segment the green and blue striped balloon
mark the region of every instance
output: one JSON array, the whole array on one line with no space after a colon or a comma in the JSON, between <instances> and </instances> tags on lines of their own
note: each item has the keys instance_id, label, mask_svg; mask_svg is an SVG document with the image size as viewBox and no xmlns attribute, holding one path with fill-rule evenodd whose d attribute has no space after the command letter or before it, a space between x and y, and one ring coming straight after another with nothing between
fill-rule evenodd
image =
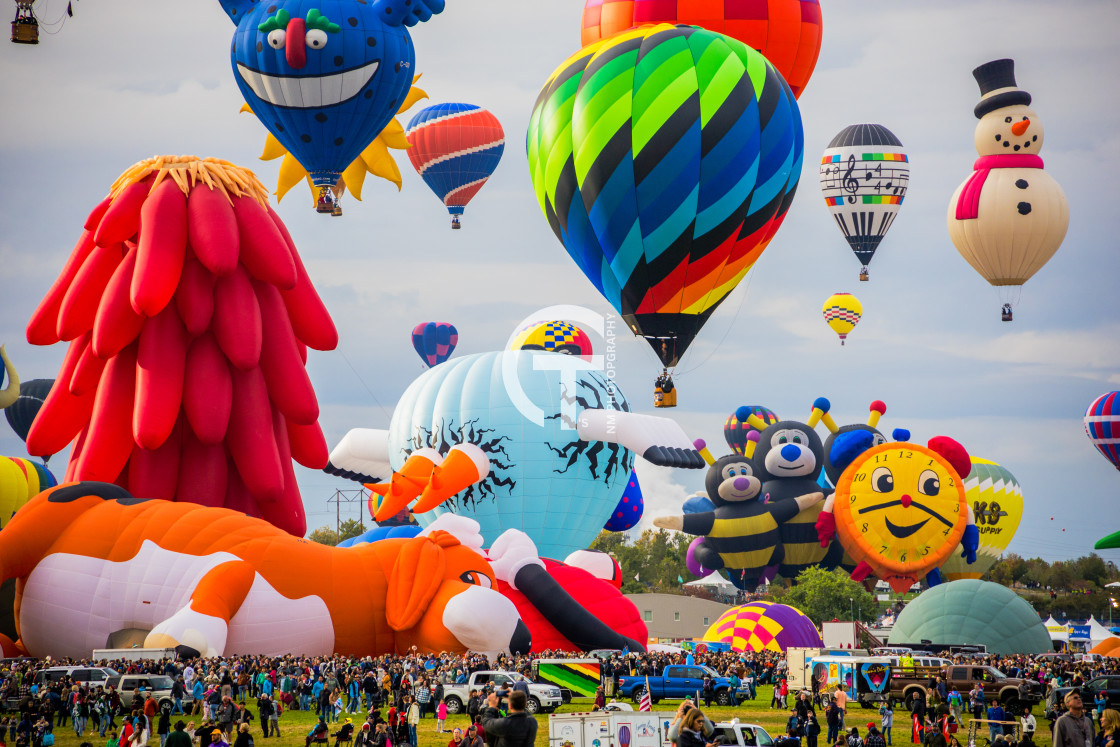
<instances>
[{"instance_id":1,"label":"green and blue striped balloon","mask_svg":"<svg viewBox=\"0 0 1120 747\"><path fill-rule=\"evenodd\" d=\"M644 335L666 366L674 366L710 315L748 271L774 235L792 201L801 169L804 136L797 103L786 81L763 56L735 39L697 27L661 24L628 31L581 49L554 72L538 96L527 134L528 159L536 196L553 230L577 264L636 334Z\"/></svg>"}]
</instances>

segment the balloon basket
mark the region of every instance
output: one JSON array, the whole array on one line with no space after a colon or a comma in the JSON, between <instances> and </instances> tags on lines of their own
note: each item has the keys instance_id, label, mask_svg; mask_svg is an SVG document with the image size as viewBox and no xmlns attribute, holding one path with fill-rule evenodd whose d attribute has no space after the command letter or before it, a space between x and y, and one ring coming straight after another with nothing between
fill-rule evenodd
<instances>
[{"instance_id":1,"label":"balloon basket","mask_svg":"<svg viewBox=\"0 0 1120 747\"><path fill-rule=\"evenodd\" d=\"M451 230L461 230L461 223L458 217L456 216L451 218Z\"/></svg>"},{"instance_id":2,"label":"balloon basket","mask_svg":"<svg viewBox=\"0 0 1120 747\"><path fill-rule=\"evenodd\" d=\"M865 268L860 274L859 279L862 283L863 282L869 281L869 274Z\"/></svg>"},{"instance_id":3,"label":"balloon basket","mask_svg":"<svg viewBox=\"0 0 1120 747\"><path fill-rule=\"evenodd\" d=\"M330 212L333 217L339 217L343 215L342 209L340 205L336 203Z\"/></svg>"},{"instance_id":4,"label":"balloon basket","mask_svg":"<svg viewBox=\"0 0 1120 747\"><path fill-rule=\"evenodd\" d=\"M320 186L315 206L316 212L323 214L333 214L336 207L336 203L331 190L330 186ZM341 209L339 208L339 214L341 214Z\"/></svg>"},{"instance_id":5,"label":"balloon basket","mask_svg":"<svg viewBox=\"0 0 1120 747\"><path fill-rule=\"evenodd\" d=\"M17 0L16 16L11 25L11 42L21 44L39 44L39 26L32 10L32 2L25 0Z\"/></svg>"}]
</instances>

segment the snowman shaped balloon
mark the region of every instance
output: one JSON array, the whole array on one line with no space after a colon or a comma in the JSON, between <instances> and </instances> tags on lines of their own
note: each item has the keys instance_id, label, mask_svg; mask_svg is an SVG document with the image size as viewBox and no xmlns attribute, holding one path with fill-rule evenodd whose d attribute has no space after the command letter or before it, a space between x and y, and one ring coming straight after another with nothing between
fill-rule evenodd
<instances>
[{"instance_id":1,"label":"snowman shaped balloon","mask_svg":"<svg viewBox=\"0 0 1120 747\"><path fill-rule=\"evenodd\" d=\"M1017 302L1022 285L1052 257L1064 239L1069 220L1067 199L1058 183L1043 170L1044 164L1038 153L1043 144L1044 130L1037 114L1031 107L1032 95L1016 86L1013 60L1003 59L987 63L972 71L983 95L974 112L979 121L975 131L975 146L980 157L975 161L973 173L956 191L948 207L948 225L950 236L959 253L992 285L1000 289L1003 321L1012 321L1012 306Z\"/></svg>"}]
</instances>

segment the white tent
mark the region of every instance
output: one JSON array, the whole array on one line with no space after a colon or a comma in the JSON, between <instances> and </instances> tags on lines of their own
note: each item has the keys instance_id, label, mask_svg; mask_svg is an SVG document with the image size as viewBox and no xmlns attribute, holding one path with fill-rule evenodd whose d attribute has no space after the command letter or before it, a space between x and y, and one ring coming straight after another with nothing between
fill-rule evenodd
<instances>
[{"instance_id":1,"label":"white tent","mask_svg":"<svg viewBox=\"0 0 1120 747\"><path fill-rule=\"evenodd\" d=\"M1091 646L1095 646L1101 642L1113 636L1114 635L1093 616L1091 616L1088 622L1090 629L1090 640Z\"/></svg>"},{"instance_id":2,"label":"white tent","mask_svg":"<svg viewBox=\"0 0 1120 747\"><path fill-rule=\"evenodd\" d=\"M1064 625L1055 620L1051 615L1044 623L1052 641L1056 640L1069 643L1069 629L1067 625Z\"/></svg>"},{"instance_id":3,"label":"white tent","mask_svg":"<svg viewBox=\"0 0 1120 747\"><path fill-rule=\"evenodd\" d=\"M714 587L725 592L734 593L738 590L730 581L718 573L712 573L707 577L686 583L685 586L696 587Z\"/></svg>"}]
</instances>

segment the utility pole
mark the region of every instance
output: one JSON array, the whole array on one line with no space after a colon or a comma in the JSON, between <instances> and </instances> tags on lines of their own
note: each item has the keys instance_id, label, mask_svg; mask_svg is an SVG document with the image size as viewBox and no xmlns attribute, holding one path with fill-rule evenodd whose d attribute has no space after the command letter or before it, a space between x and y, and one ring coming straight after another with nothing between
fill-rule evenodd
<instances>
[{"instance_id":1,"label":"utility pole","mask_svg":"<svg viewBox=\"0 0 1120 747\"><path fill-rule=\"evenodd\" d=\"M364 510L369 498L369 492L363 488L346 490L336 490L333 496L327 499L328 504L336 504L336 534L341 535L341 504L357 504L358 522L364 532Z\"/></svg>"}]
</instances>

